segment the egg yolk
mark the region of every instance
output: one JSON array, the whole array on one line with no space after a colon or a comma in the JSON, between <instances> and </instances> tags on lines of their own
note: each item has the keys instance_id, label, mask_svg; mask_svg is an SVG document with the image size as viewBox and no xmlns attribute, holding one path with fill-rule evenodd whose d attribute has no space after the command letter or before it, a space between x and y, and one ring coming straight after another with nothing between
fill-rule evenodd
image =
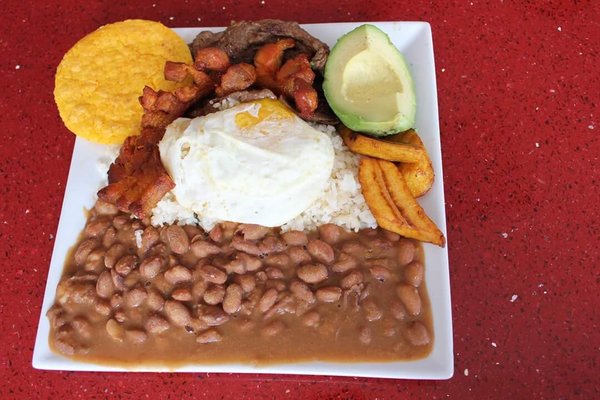
<instances>
[{"instance_id":1,"label":"egg yolk","mask_svg":"<svg viewBox=\"0 0 600 400\"><path fill-rule=\"evenodd\" d=\"M251 103L259 104L260 106L257 116L253 115L249 112L243 112L236 115L235 120L236 125L241 129L248 128L253 126L264 120L279 120L290 119L294 114L287 106L278 100L270 99L262 99Z\"/></svg>"}]
</instances>

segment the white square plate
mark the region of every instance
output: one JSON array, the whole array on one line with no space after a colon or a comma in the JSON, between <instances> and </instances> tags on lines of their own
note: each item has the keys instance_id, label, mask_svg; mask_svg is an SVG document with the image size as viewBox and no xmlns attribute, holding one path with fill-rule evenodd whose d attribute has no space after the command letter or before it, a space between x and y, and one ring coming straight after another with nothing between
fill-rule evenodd
<instances>
[{"instance_id":1,"label":"white square plate","mask_svg":"<svg viewBox=\"0 0 600 400\"><path fill-rule=\"evenodd\" d=\"M219 372L329 375L421 379L449 379L453 373L453 348L448 256L447 249L425 243L426 279L432 309L435 340L432 351L428 357L417 361L374 363L342 363L320 362L296 363L262 366L239 364L205 365L195 364L176 369L181 372ZM85 371L133 371L120 367L112 367L74 361L52 352L48 345L49 325L46 313L54 301L56 289L62 273L64 261L70 247L75 244L86 220L83 210L92 208L97 190L105 184L106 172L98 169L98 161L107 155L106 147L76 138L67 186L50 266L33 357L33 366L39 369ZM416 89L418 109L416 127L431 157L436 175L436 179L430 192L419 201L444 234L446 229L436 85L431 29L427 22L380 22L375 24L389 35L393 43L405 56L411 69ZM330 23L302 25L306 30L332 47L338 38L362 23ZM202 28L181 28L174 30L189 43ZM140 365L135 371L167 371L158 367ZM221 30L224 28L206 28L212 30Z\"/></svg>"}]
</instances>

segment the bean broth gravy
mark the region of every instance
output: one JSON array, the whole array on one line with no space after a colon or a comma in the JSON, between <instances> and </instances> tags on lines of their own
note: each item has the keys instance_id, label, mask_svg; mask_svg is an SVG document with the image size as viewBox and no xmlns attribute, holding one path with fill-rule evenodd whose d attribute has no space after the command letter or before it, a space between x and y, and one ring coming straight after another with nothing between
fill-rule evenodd
<instances>
[{"instance_id":1,"label":"bean broth gravy","mask_svg":"<svg viewBox=\"0 0 600 400\"><path fill-rule=\"evenodd\" d=\"M57 291L55 303L48 313L51 326L49 341L54 352L82 361L114 365L160 364L173 367L190 363L238 362L260 364L317 360L347 362L407 360L421 358L430 353L433 340L431 311L424 280L423 250L419 243L380 229L347 232L332 224L321 226L317 232L280 231L253 225L222 223L207 233L196 227L174 225L156 228L117 211L113 206L99 201L90 214L81 238L68 258Z\"/></svg>"}]
</instances>

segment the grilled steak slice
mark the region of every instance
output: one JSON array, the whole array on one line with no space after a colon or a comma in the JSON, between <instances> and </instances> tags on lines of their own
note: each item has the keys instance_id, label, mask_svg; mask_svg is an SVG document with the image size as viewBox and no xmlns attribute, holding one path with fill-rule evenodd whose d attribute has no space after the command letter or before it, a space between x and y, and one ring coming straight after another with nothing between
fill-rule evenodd
<instances>
[{"instance_id":1,"label":"grilled steak slice","mask_svg":"<svg viewBox=\"0 0 600 400\"><path fill-rule=\"evenodd\" d=\"M312 68L323 73L329 50L327 45L309 34L295 22L270 19L256 21L245 21L235 22L224 31L216 33L205 31L199 33L190 46L193 56L197 50L206 47L217 47L225 51L234 63L246 62L250 64L257 49L264 44L274 42L282 38L292 38L296 40L296 48L290 52L291 57L299 52L309 54L311 61Z\"/></svg>"}]
</instances>

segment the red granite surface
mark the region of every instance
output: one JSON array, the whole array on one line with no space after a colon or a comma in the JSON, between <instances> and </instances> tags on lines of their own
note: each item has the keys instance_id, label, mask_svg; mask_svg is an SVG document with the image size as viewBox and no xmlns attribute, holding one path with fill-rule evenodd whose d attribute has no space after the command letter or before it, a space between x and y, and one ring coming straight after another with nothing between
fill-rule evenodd
<instances>
[{"instance_id":1,"label":"red granite surface","mask_svg":"<svg viewBox=\"0 0 600 400\"><path fill-rule=\"evenodd\" d=\"M201 2L24 1L4 0L0 8L0 257L0 399L140 398L236 398L373 399L377 398L540 399L600 398L599 362L600 214L600 150L600 44L600 3L592 0L403 2L349 1L223 1ZM52 97L54 71L62 56L80 37L101 25L128 18L155 19L169 26L222 25L233 19L253 19L268 17L314 22L385 20L418 20L431 22L436 55L452 285L456 375L449 381L413 381L294 376L247 375L71 373L32 370L31 359L44 288L74 140L59 119Z\"/></svg>"}]
</instances>

